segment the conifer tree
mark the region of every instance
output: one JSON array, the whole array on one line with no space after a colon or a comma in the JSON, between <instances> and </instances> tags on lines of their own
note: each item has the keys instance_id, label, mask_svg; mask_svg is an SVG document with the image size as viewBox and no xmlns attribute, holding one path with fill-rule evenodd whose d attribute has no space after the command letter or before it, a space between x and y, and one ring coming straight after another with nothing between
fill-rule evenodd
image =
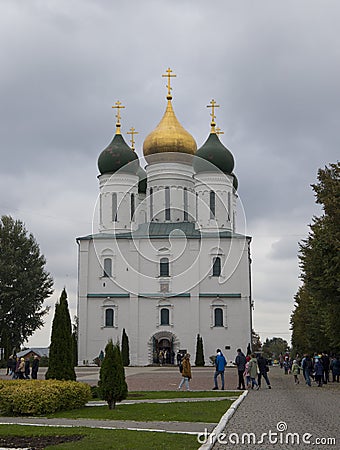
<instances>
[{"instance_id":1,"label":"conifer tree","mask_svg":"<svg viewBox=\"0 0 340 450\"><path fill-rule=\"evenodd\" d=\"M60 300L56 304L54 317L52 327L51 341L49 353L49 362L48 369L45 376L46 379L69 380L76 380L76 375L74 369L74 351L72 333L71 321L68 306L66 289L64 288L61 294Z\"/></svg>"},{"instance_id":2,"label":"conifer tree","mask_svg":"<svg viewBox=\"0 0 340 450\"><path fill-rule=\"evenodd\" d=\"M114 409L117 401L118 403L127 397L128 391L127 384L125 380L125 373L120 350L119 347L119 343L114 345L111 338L105 348L105 355L100 370L100 377L98 385L100 390L101 398L107 402L109 409Z\"/></svg>"},{"instance_id":3,"label":"conifer tree","mask_svg":"<svg viewBox=\"0 0 340 450\"><path fill-rule=\"evenodd\" d=\"M123 366L125 367L129 366L130 362L129 353L129 340L125 330L125 328L123 328L122 337L121 352L122 356Z\"/></svg>"},{"instance_id":4,"label":"conifer tree","mask_svg":"<svg viewBox=\"0 0 340 450\"><path fill-rule=\"evenodd\" d=\"M203 341L202 337L198 334L197 336L196 351L195 365L198 366L203 366L205 365L204 356L203 345Z\"/></svg>"}]
</instances>

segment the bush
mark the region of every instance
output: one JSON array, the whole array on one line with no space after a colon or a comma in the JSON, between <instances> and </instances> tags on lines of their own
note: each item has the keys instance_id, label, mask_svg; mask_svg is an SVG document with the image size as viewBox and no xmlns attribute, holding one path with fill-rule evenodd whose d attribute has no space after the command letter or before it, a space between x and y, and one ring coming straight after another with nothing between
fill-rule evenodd
<instances>
[{"instance_id":1,"label":"bush","mask_svg":"<svg viewBox=\"0 0 340 450\"><path fill-rule=\"evenodd\" d=\"M3 413L17 415L43 415L53 413L57 411L74 409L82 407L91 399L91 390L88 384L72 381L44 380L4 380L0 382L0 411Z\"/></svg>"}]
</instances>

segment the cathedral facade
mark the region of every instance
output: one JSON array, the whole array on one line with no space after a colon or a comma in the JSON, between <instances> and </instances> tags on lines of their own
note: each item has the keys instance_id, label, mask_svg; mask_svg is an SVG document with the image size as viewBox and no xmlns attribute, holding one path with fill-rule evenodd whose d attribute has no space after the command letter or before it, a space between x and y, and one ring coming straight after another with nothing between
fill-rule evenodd
<instances>
[{"instance_id":1,"label":"cathedral facade","mask_svg":"<svg viewBox=\"0 0 340 450\"><path fill-rule=\"evenodd\" d=\"M215 121L216 102L211 100L211 130L205 143L198 150L195 140L179 123L173 110L170 84L171 70L167 69L168 89L166 110L158 126L146 138L143 144L143 152L147 165L143 169L134 149L133 128L131 148L121 134L120 102L116 102L117 114L116 132L111 143L100 154L98 160L99 177L98 229L90 235L77 238L79 253L78 283L79 365L91 363L105 347L109 339L121 341L124 328L129 340L131 366L158 363L160 354L166 354L166 363L173 364L178 351L195 354L197 335L202 337L206 365L217 348L230 349L232 359L240 346L244 351L251 346L252 317L250 237L236 232L236 222L238 181L234 173L234 157L222 143Z\"/></svg>"}]
</instances>

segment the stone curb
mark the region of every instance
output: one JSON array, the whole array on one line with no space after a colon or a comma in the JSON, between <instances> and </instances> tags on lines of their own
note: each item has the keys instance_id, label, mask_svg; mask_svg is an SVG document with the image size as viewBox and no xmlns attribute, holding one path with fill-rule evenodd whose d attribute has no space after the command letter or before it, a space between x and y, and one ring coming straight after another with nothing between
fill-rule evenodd
<instances>
[{"instance_id":1,"label":"stone curb","mask_svg":"<svg viewBox=\"0 0 340 450\"><path fill-rule=\"evenodd\" d=\"M221 434L226 426L226 425L233 415L239 406L249 393L247 389L231 406L227 411L222 417L217 425L214 429L208 436L208 441L200 446L198 450L211 450L213 447L217 439L217 436ZM212 437L210 440L210 435Z\"/></svg>"}]
</instances>

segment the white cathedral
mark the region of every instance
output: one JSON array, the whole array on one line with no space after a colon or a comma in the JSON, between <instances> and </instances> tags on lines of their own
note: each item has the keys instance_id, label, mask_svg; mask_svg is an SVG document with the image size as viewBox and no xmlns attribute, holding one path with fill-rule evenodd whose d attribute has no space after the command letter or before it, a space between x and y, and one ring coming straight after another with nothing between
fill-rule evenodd
<instances>
[{"instance_id":1,"label":"white cathedral","mask_svg":"<svg viewBox=\"0 0 340 450\"><path fill-rule=\"evenodd\" d=\"M90 363L104 350L109 339L121 342L123 328L129 339L130 359L131 365L141 366L157 363L160 351L166 351L168 364L176 363L174 356L178 351L191 353L194 363L197 335L202 336L205 361L209 365L209 356L214 355L217 348L228 349L228 359L234 358L237 348L241 347L244 351L251 346L252 317L250 237L236 232L237 179L233 172L234 158L230 151L222 144L215 120L216 101L211 101L211 131L205 143L198 150L195 140L181 125L174 114L170 84L171 70L166 73L168 90L166 111L158 126L146 138L143 144L143 152L147 164L144 171L134 150L134 128L130 147L121 135L121 103L116 101L117 114L116 133L112 141L99 155L98 164L99 173L98 230L87 236L77 238L79 253L78 283L79 365Z\"/></svg>"}]
</instances>

